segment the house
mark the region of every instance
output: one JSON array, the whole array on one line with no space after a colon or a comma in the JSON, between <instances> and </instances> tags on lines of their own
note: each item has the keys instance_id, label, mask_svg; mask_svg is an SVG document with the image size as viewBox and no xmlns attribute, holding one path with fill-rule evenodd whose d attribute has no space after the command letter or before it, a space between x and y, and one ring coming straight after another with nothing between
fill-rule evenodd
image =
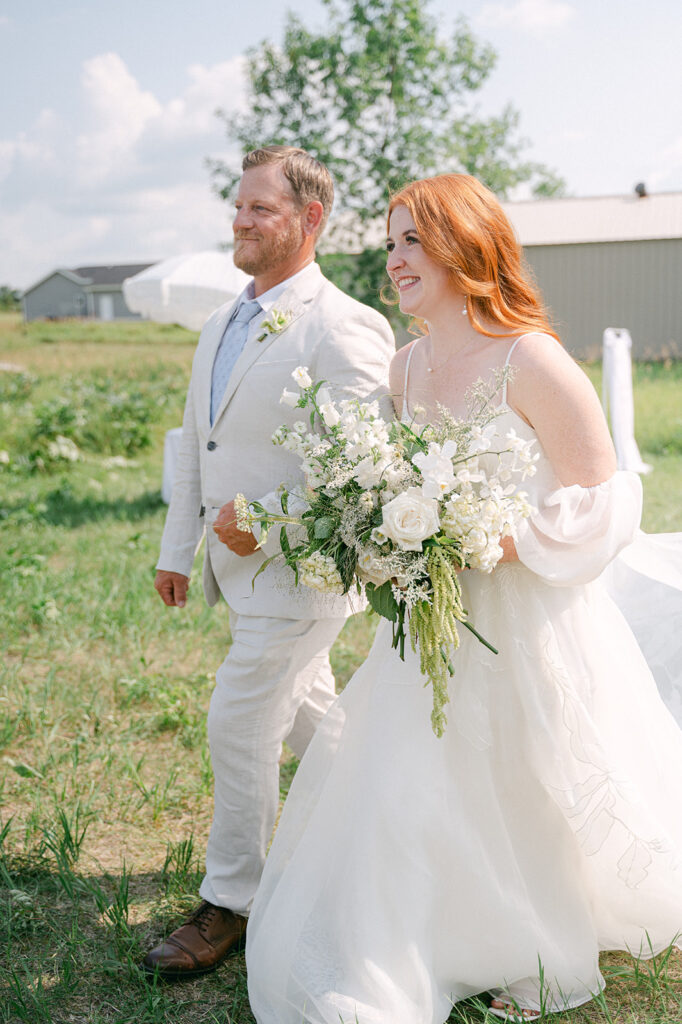
<instances>
[{"instance_id":1,"label":"house","mask_svg":"<svg viewBox=\"0 0 682 1024\"><path fill-rule=\"evenodd\" d=\"M73 269L58 268L23 292L23 311L25 320L65 318L90 318L102 320L127 319L140 319L140 315L129 311L123 296L122 285L124 280L142 271L152 263L80 267Z\"/></svg>"},{"instance_id":2,"label":"house","mask_svg":"<svg viewBox=\"0 0 682 1024\"><path fill-rule=\"evenodd\" d=\"M562 341L577 359L600 358L605 328L628 328L633 340L633 359L682 358L682 191L649 195L641 184L631 195L532 200L502 204L523 246L525 255L544 297Z\"/></svg>"}]
</instances>

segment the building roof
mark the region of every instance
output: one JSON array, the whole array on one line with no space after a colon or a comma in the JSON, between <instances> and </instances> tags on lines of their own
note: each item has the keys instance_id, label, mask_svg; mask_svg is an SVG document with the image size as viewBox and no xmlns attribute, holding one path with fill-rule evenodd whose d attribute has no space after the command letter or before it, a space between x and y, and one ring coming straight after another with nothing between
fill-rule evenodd
<instances>
[{"instance_id":1,"label":"building roof","mask_svg":"<svg viewBox=\"0 0 682 1024\"><path fill-rule=\"evenodd\" d=\"M147 269L152 263L142 264L108 265L102 266L80 267L75 269L57 268L45 275L39 280L24 290L23 295L27 295L55 275L58 274L79 285L85 290L89 288L120 287L125 279Z\"/></svg>"},{"instance_id":2,"label":"building roof","mask_svg":"<svg viewBox=\"0 0 682 1024\"><path fill-rule=\"evenodd\" d=\"M537 199L518 202L503 202L502 206L513 225L522 245L527 246L625 241L651 239L682 238L682 192L666 192L640 197L634 193L630 195L575 198Z\"/></svg>"},{"instance_id":3,"label":"building roof","mask_svg":"<svg viewBox=\"0 0 682 1024\"><path fill-rule=\"evenodd\" d=\"M82 278L88 278L87 284L95 285L121 285L125 279L143 271L153 264L148 263L136 264L93 266L75 268L72 272Z\"/></svg>"}]
</instances>

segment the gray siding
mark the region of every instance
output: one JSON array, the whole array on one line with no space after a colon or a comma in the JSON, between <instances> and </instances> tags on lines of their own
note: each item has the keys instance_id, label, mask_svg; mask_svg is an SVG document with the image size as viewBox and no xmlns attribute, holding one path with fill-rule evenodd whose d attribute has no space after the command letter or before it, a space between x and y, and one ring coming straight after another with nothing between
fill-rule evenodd
<instances>
[{"instance_id":1,"label":"gray siding","mask_svg":"<svg viewBox=\"0 0 682 1024\"><path fill-rule=\"evenodd\" d=\"M117 319L128 319L141 320L142 318L140 314L131 312L125 302L122 291L113 292L114 310L114 317Z\"/></svg>"},{"instance_id":2,"label":"gray siding","mask_svg":"<svg viewBox=\"0 0 682 1024\"><path fill-rule=\"evenodd\" d=\"M104 319L105 309L102 303L103 297L106 304L109 299L113 306L113 319L139 320L143 318L139 314L131 312L124 301L122 290L114 287L113 288L99 287L88 289L89 315L97 319Z\"/></svg>"},{"instance_id":3,"label":"gray siding","mask_svg":"<svg viewBox=\"0 0 682 1024\"><path fill-rule=\"evenodd\" d=\"M55 274L24 295L25 320L31 320L52 317L74 317L86 315L87 309L86 297L83 288L60 274Z\"/></svg>"},{"instance_id":4,"label":"gray siding","mask_svg":"<svg viewBox=\"0 0 682 1024\"><path fill-rule=\"evenodd\" d=\"M24 295L24 314L26 320L53 318L90 317L99 319L102 311L100 305L103 294L109 296L113 304L113 319L142 320L140 315L129 310L125 302L121 288L116 287L108 288L101 287L94 289L79 286L60 273L56 273Z\"/></svg>"},{"instance_id":5,"label":"gray siding","mask_svg":"<svg viewBox=\"0 0 682 1024\"><path fill-rule=\"evenodd\" d=\"M603 332L607 327L629 328L633 343L633 357L637 359L662 359L668 356L682 358L682 238L623 242L591 243L549 246L527 246L524 251L551 313L559 335L569 351L579 359L600 358Z\"/></svg>"}]
</instances>

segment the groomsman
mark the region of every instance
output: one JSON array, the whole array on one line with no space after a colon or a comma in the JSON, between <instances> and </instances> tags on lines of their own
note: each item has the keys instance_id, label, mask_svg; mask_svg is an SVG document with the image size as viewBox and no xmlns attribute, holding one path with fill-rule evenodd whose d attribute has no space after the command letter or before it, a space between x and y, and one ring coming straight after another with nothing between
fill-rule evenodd
<instances>
[{"instance_id":1,"label":"groomsman","mask_svg":"<svg viewBox=\"0 0 682 1024\"><path fill-rule=\"evenodd\" d=\"M297 458L270 442L276 426L297 414L279 402L283 388L293 389L292 370L304 364L313 379L328 381L337 398L369 395L386 379L395 339L383 316L346 295L325 279L315 261L315 248L333 205L333 183L328 170L307 152L292 147L270 146L250 152L244 159L234 218L234 262L253 278L235 302L217 309L200 334L187 399L175 481L162 540L155 586L166 605L184 607L194 555L205 533L203 588L208 605L214 605L222 594L228 604L232 646L218 670L208 716L208 733L214 778L214 817L207 848L206 873L200 889L201 903L187 921L144 957L143 968L167 978L189 977L212 970L229 954L243 945L250 907L258 885L278 806L279 760L284 739L300 757L335 695L328 653L351 609L347 598L323 595L304 587L294 588L292 571L274 562L252 582L266 556L253 535L236 530L233 501L237 492L275 508L277 486L301 481Z\"/></svg>"}]
</instances>

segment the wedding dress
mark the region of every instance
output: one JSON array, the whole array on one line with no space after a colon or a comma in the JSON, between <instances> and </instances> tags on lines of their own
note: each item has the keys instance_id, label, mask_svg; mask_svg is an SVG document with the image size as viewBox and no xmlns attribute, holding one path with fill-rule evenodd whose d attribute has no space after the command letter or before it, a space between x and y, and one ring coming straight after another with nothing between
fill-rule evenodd
<instances>
[{"instance_id":1,"label":"wedding dress","mask_svg":"<svg viewBox=\"0 0 682 1024\"><path fill-rule=\"evenodd\" d=\"M519 562L501 564L490 574L463 572L464 605L477 629L500 650L495 656L462 628L442 739L430 729L431 694L408 643L404 663L391 648L391 625L382 619L370 654L322 722L298 770L279 824L249 922L247 948L250 1002L259 1024L443 1024L456 1001L484 991L506 992L522 1007L556 1010L583 1004L602 988L598 951L621 948L646 957L682 939L682 732L664 703L626 619L609 595L625 587L629 616L647 637L647 611L666 617L666 606L643 587L650 608L638 611L633 594L646 583L680 596L670 551L680 560L682 539L676 536L659 556L661 580L649 580L639 537L629 564L614 557L635 536L641 504L641 483L634 473L620 472L598 487L560 486L540 445L537 475L524 484L536 511L517 539ZM679 651L682 628L678 613L677 635L654 628L653 650L673 704L680 701ZM533 430L506 403L493 429L535 438ZM663 648L676 644L677 690Z\"/></svg>"}]
</instances>

